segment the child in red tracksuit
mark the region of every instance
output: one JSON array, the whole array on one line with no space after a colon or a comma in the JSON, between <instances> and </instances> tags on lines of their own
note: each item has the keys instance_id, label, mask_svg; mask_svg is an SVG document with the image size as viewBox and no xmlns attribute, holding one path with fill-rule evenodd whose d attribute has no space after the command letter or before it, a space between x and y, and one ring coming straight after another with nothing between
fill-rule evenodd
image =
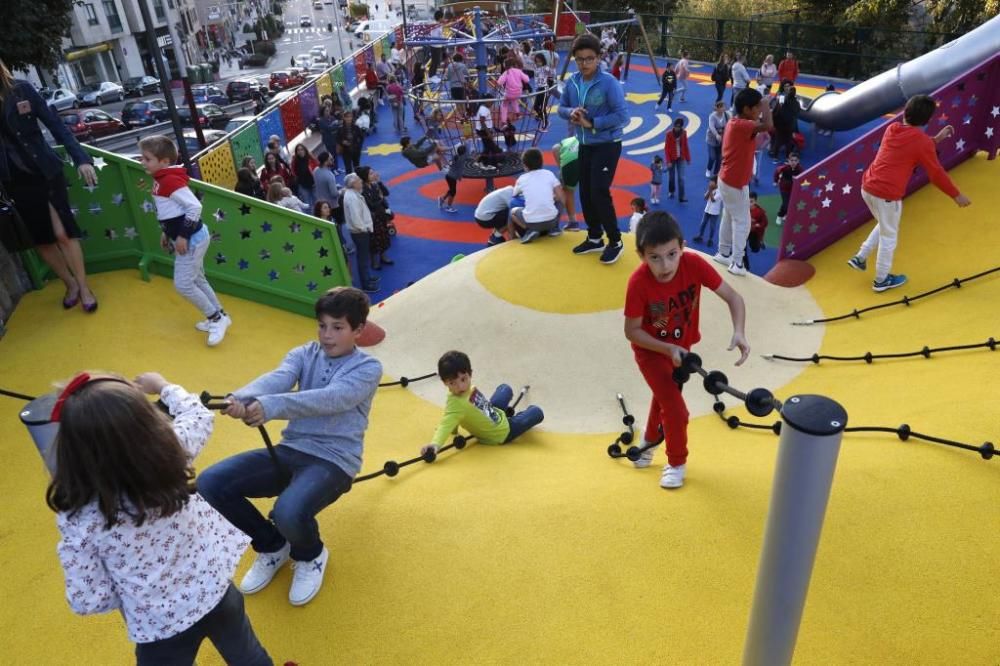
<instances>
[{"instance_id":1,"label":"child in red tracksuit","mask_svg":"<svg viewBox=\"0 0 1000 666\"><path fill-rule=\"evenodd\" d=\"M684 128L684 118L676 118L671 130L667 132L665 140L665 152L668 174L668 198L673 198L676 189L680 203L686 202L684 179L685 165L690 165L691 159L687 134Z\"/></svg>"},{"instance_id":2,"label":"child in red tracksuit","mask_svg":"<svg viewBox=\"0 0 1000 666\"><path fill-rule=\"evenodd\" d=\"M758 204L758 194L752 190L749 195L750 201L750 213L751 221L746 250L744 253L743 265L749 272L750 268L749 253L756 253L765 248L764 235L769 222L766 211Z\"/></svg>"},{"instance_id":3,"label":"child in red tracksuit","mask_svg":"<svg viewBox=\"0 0 1000 666\"><path fill-rule=\"evenodd\" d=\"M774 174L774 183L778 186L781 199L781 206L776 217L776 225L781 226L787 213L791 193L793 188L794 178L803 172L798 153L789 153L787 162L776 170Z\"/></svg>"},{"instance_id":4,"label":"child in red tracksuit","mask_svg":"<svg viewBox=\"0 0 1000 666\"><path fill-rule=\"evenodd\" d=\"M660 486L666 488L680 488L686 476L688 411L681 393L681 387L673 379L673 370L680 365L683 357L699 339L700 288L706 285L729 305L734 330L728 350L738 348L742 354L735 365L742 365L751 351L744 332L745 306L742 298L700 254L684 251L684 239L677 221L666 212L655 211L645 215L636 230L637 251L642 262L629 279L625 301L625 336L631 343L637 365L653 394L642 445L657 443L665 437L668 460L661 477ZM634 464L639 468L649 467L657 446L647 450Z\"/></svg>"}]
</instances>

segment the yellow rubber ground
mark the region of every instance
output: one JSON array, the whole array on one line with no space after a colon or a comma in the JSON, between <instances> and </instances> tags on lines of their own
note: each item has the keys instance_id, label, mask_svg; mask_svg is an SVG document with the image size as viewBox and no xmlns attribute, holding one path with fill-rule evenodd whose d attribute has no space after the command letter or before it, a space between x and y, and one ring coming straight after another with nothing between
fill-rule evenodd
<instances>
[{"instance_id":1,"label":"yellow rubber ground","mask_svg":"<svg viewBox=\"0 0 1000 666\"><path fill-rule=\"evenodd\" d=\"M287 602L289 570L246 603L255 628L277 663L293 660L304 666L332 664L736 664L740 659L767 510L777 437L729 429L712 414L692 421L688 483L678 492L659 489L659 465L640 471L604 455L614 424L603 434L530 433L511 447L472 447L388 478L360 484L319 517L331 555L325 588L309 606L293 609ZM1000 510L1000 461L927 443L853 434L844 441L795 658L797 664L1000 664ZM162 278L145 284L134 271L95 276L101 309L95 317L61 310L56 284L23 299L0 346L0 387L31 394L46 392L50 382L84 368L106 368L130 375L152 368L195 391L232 389L276 364L287 349L315 336L312 321L230 298L224 299L235 323L221 348L207 349L193 326L195 313ZM0 397L0 441L4 446L0 527L0 627L4 664L125 664L132 651L119 616L77 617L66 606L53 517L43 503L47 475L17 415L20 402ZM976 351L917 360L812 366L775 393L784 398L796 392L827 394L846 405L852 425L899 425L968 442L1000 441L997 382L1000 354ZM912 280L901 293L874 295L870 279L845 266L867 227L815 257L816 277L807 285L826 314L835 314L927 289L1000 263L998 164L978 157L952 173L974 206L961 212L944 195L927 188L906 201L896 268ZM991 277L918 303L827 326L821 352L839 354L906 350L1000 338L1000 279ZM380 390L367 440L366 471L415 454L435 425L439 409L402 388ZM198 468L260 443L256 432L221 418ZM503 364L505 354L518 353L507 332L482 332L498 336L496 357L479 363ZM783 340L756 340L756 350L781 352ZM220 664L219 656L206 644L198 664ZM581 350L579 363L602 363L597 351ZM608 344L625 344L618 328L608 331ZM544 382L547 355L538 353L538 374ZM553 296L561 294L561 280L548 279ZM388 330L389 337L419 332Z\"/></svg>"}]
</instances>

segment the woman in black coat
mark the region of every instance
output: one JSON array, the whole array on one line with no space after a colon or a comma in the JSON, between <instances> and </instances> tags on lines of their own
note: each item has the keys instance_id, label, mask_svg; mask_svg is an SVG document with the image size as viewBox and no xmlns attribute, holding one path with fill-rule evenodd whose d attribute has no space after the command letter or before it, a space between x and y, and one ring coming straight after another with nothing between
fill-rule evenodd
<instances>
[{"instance_id":1,"label":"woman in black coat","mask_svg":"<svg viewBox=\"0 0 1000 666\"><path fill-rule=\"evenodd\" d=\"M386 253L391 244L391 235L389 231L389 225L391 221L391 214L387 199L389 192L388 188L381 182L379 174L373 169L366 166L358 167L355 172L362 180L363 185L362 194L370 211L373 223L373 229L370 242L370 258L372 270L380 270L383 265L391 265L395 263L387 257Z\"/></svg>"},{"instance_id":2,"label":"woman in black coat","mask_svg":"<svg viewBox=\"0 0 1000 666\"><path fill-rule=\"evenodd\" d=\"M83 253L80 244L81 231L71 211L63 169L63 161L46 142L38 123L43 123L57 142L63 146L77 168L79 175L88 186L97 186L97 176L91 159L62 121L49 107L29 82L15 79L4 63L0 60L0 189L14 201L14 207L24 222L40 256L65 285L66 289L62 304L67 310L80 303L86 313L97 311L98 303L87 282Z\"/></svg>"},{"instance_id":3,"label":"woman in black coat","mask_svg":"<svg viewBox=\"0 0 1000 666\"><path fill-rule=\"evenodd\" d=\"M794 140L794 135L798 130L797 120L801 108L797 99L795 87L790 81L783 81L781 93L777 98L773 114L774 134L771 145L770 153L773 158L780 159L780 151L784 148L786 156L797 151L797 146Z\"/></svg>"}]
</instances>

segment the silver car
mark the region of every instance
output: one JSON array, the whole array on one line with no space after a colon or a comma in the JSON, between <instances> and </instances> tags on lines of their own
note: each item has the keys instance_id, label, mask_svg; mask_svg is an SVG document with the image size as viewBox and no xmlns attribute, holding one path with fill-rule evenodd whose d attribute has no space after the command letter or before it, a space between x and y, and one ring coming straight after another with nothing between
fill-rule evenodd
<instances>
[{"instance_id":1,"label":"silver car","mask_svg":"<svg viewBox=\"0 0 1000 666\"><path fill-rule=\"evenodd\" d=\"M70 90L63 88L57 88L53 90L47 90L42 93L45 100L49 107L57 111L79 108L80 103L76 95Z\"/></svg>"},{"instance_id":2,"label":"silver car","mask_svg":"<svg viewBox=\"0 0 1000 666\"><path fill-rule=\"evenodd\" d=\"M78 94L81 105L100 105L112 100L123 101L125 96L124 90L122 86L116 83L106 81L96 84L91 84L83 87Z\"/></svg>"}]
</instances>

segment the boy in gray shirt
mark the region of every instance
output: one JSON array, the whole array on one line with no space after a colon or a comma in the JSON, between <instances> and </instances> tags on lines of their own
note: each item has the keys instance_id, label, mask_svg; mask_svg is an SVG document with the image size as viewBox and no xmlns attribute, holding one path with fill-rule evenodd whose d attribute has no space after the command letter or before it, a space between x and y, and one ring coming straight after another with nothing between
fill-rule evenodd
<instances>
[{"instance_id":1,"label":"boy in gray shirt","mask_svg":"<svg viewBox=\"0 0 1000 666\"><path fill-rule=\"evenodd\" d=\"M209 467L197 479L198 492L223 516L252 539L251 545L258 555L239 586L246 595L263 590L286 561L293 560L294 575L289 594L290 603L302 606L319 593L329 554L320 537L316 515L349 489L361 466L364 435L372 402L382 371L380 361L355 348L368 316L369 302L364 292L352 287L339 287L329 290L314 306L319 328L318 340L290 350L279 367L227 396L228 407L222 412L253 427L274 419L290 421L274 451L282 469L277 469L267 450L259 449L238 454ZM278 497L266 519L248 498Z\"/></svg>"}]
</instances>

